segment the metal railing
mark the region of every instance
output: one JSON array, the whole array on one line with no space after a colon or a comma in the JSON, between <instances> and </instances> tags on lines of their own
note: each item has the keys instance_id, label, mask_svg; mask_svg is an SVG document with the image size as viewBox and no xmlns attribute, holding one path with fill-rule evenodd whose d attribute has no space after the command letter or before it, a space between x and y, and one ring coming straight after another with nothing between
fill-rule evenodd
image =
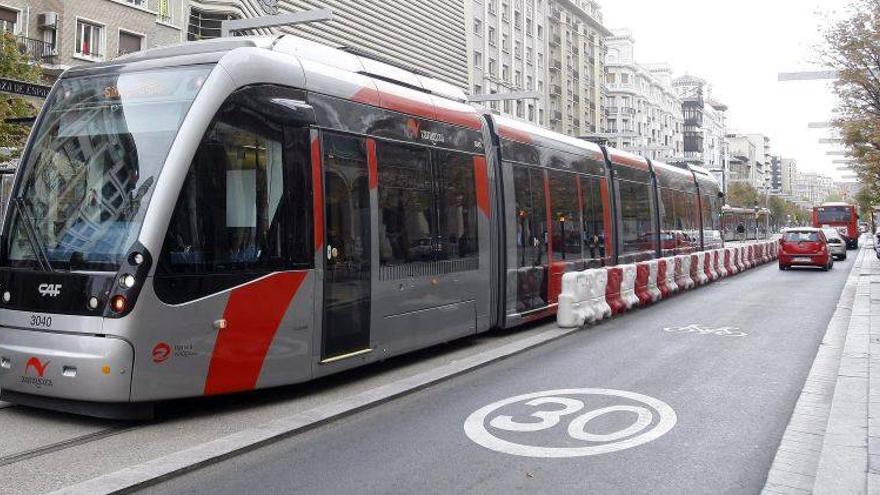
<instances>
[{"instance_id":1,"label":"metal railing","mask_svg":"<svg viewBox=\"0 0 880 495\"><path fill-rule=\"evenodd\" d=\"M19 52L28 56L33 62L40 62L47 58L52 57L57 55L57 51L55 47L49 43L39 40L26 37L22 35L17 35L15 38Z\"/></svg>"}]
</instances>

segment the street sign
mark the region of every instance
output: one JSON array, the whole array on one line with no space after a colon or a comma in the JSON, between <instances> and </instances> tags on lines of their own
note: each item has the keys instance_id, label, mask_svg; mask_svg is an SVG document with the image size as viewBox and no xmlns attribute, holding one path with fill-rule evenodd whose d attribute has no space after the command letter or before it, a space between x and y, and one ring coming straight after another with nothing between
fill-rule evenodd
<instances>
[{"instance_id":1,"label":"street sign","mask_svg":"<svg viewBox=\"0 0 880 495\"><path fill-rule=\"evenodd\" d=\"M676 412L667 404L655 398L632 392L609 389L584 388L551 390L515 396L492 403L473 412L464 423L465 434L474 442L486 448L511 455L542 458L567 458L597 455L629 449L655 440L670 431L677 422ZM601 433L589 428L590 422L603 417Z\"/></svg>"},{"instance_id":2,"label":"street sign","mask_svg":"<svg viewBox=\"0 0 880 495\"><path fill-rule=\"evenodd\" d=\"M48 95L51 89L51 86L25 82L10 79L0 78L0 92L8 93L45 99Z\"/></svg>"}]
</instances>

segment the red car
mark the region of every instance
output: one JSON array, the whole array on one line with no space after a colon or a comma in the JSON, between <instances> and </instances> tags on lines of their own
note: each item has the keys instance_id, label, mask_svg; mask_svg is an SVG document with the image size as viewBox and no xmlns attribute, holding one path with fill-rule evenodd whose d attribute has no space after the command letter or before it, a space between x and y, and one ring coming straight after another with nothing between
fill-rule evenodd
<instances>
[{"instance_id":1,"label":"red car","mask_svg":"<svg viewBox=\"0 0 880 495\"><path fill-rule=\"evenodd\" d=\"M828 246L826 237L820 228L797 228L785 230L780 240L779 269L786 270L794 266L817 266L828 272L833 266L834 260Z\"/></svg>"}]
</instances>

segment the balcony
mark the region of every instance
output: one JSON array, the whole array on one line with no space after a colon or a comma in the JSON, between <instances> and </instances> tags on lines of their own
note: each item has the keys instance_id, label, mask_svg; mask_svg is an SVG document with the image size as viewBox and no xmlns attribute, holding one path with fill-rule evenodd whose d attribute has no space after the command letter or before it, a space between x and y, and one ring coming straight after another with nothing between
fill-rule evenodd
<instances>
[{"instance_id":1,"label":"balcony","mask_svg":"<svg viewBox=\"0 0 880 495\"><path fill-rule=\"evenodd\" d=\"M559 46L561 43L561 38L559 35L555 35L551 37L550 42L551 45Z\"/></svg>"},{"instance_id":2,"label":"balcony","mask_svg":"<svg viewBox=\"0 0 880 495\"><path fill-rule=\"evenodd\" d=\"M550 88L550 94L553 95L561 95L561 87L557 85L551 85Z\"/></svg>"},{"instance_id":3,"label":"balcony","mask_svg":"<svg viewBox=\"0 0 880 495\"><path fill-rule=\"evenodd\" d=\"M43 61L46 59L57 55L57 49L52 45L41 40L34 39L19 35L20 36L15 36L18 51L23 54L27 55L30 60L38 63Z\"/></svg>"},{"instance_id":4,"label":"balcony","mask_svg":"<svg viewBox=\"0 0 880 495\"><path fill-rule=\"evenodd\" d=\"M554 61L551 61L549 66L550 70L553 70L560 71L562 66L561 61L557 60L552 60Z\"/></svg>"}]
</instances>

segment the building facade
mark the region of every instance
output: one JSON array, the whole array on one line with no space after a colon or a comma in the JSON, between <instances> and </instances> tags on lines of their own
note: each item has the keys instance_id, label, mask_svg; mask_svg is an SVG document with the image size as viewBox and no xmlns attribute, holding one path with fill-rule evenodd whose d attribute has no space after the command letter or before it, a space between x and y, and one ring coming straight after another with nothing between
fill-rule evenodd
<instances>
[{"instance_id":1,"label":"building facade","mask_svg":"<svg viewBox=\"0 0 880 495\"><path fill-rule=\"evenodd\" d=\"M676 94L682 103L683 123L683 162L702 166L710 170L726 191L725 178L727 174L726 112L729 107L713 98L711 85L699 77L685 75L673 80L672 85Z\"/></svg>"},{"instance_id":2,"label":"building facade","mask_svg":"<svg viewBox=\"0 0 880 495\"><path fill-rule=\"evenodd\" d=\"M794 195L799 202L805 206L810 207L815 206L825 201L832 193L836 192L834 180L829 177L812 172L806 173L799 173L796 178Z\"/></svg>"},{"instance_id":3,"label":"building facade","mask_svg":"<svg viewBox=\"0 0 880 495\"><path fill-rule=\"evenodd\" d=\"M728 145L729 152L728 161L728 166L726 174L726 181L728 184L737 183L742 183L752 185L755 183L758 151L753 142L744 136L735 134L728 134L726 138Z\"/></svg>"},{"instance_id":4,"label":"building facade","mask_svg":"<svg viewBox=\"0 0 880 495\"><path fill-rule=\"evenodd\" d=\"M772 163L773 157L771 152L770 139L766 135L754 133L744 135L753 143L756 149L756 165L755 174L751 185L760 192L770 192L772 180Z\"/></svg>"},{"instance_id":5,"label":"building facade","mask_svg":"<svg viewBox=\"0 0 880 495\"><path fill-rule=\"evenodd\" d=\"M781 158L780 163L781 187L780 185L781 194L785 196L794 196L795 185L797 180L798 172L796 160L788 158Z\"/></svg>"},{"instance_id":6,"label":"building facade","mask_svg":"<svg viewBox=\"0 0 880 495\"><path fill-rule=\"evenodd\" d=\"M619 30L605 40L607 51L605 61L606 81L605 120L603 132L612 146L653 159L664 160L683 156L682 112L681 101L672 89L672 70L668 64L641 65L635 59L635 40L629 30Z\"/></svg>"},{"instance_id":7,"label":"building facade","mask_svg":"<svg viewBox=\"0 0 880 495\"><path fill-rule=\"evenodd\" d=\"M328 7L333 10L334 20L327 22L312 23L269 29L260 29L248 34L269 34L276 31L294 34L303 38L337 47L347 47L400 66L410 68L464 89L468 88L468 64L465 25L465 4L472 0L421 0L417 2L389 2L378 0L355 1L343 0L189 0L186 9L186 35L189 40L216 38L220 36L220 22L228 19L247 18Z\"/></svg>"},{"instance_id":8,"label":"building facade","mask_svg":"<svg viewBox=\"0 0 880 495\"><path fill-rule=\"evenodd\" d=\"M595 133L601 127L604 67L604 37L611 33L602 25L602 16L599 4L590 0L469 0L466 10L471 27L468 31L468 78L471 93L476 95L525 91L535 91L540 97L536 99L505 100L484 104L493 112L517 118L573 136Z\"/></svg>"},{"instance_id":9,"label":"building facade","mask_svg":"<svg viewBox=\"0 0 880 495\"><path fill-rule=\"evenodd\" d=\"M126 53L180 42L185 39L185 16L186 0L0 0L0 30L14 34L19 42L20 49L41 65L46 79L50 82L68 67L109 60Z\"/></svg>"}]
</instances>

